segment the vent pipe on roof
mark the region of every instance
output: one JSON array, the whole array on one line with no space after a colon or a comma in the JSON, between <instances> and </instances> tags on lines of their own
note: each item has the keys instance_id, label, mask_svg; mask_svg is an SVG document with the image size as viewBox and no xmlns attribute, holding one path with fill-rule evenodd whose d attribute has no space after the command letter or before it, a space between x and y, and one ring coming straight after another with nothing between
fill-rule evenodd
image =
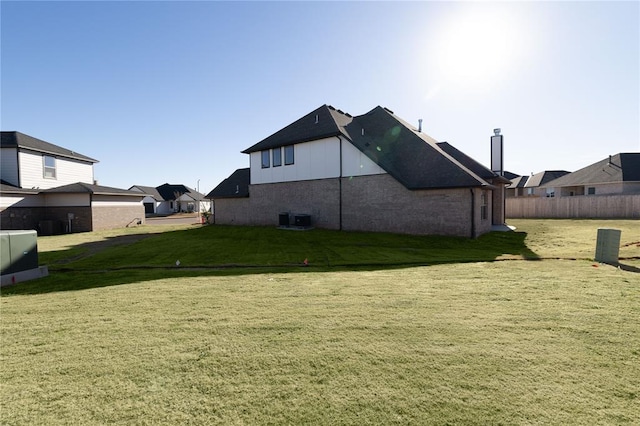
<instances>
[{"instance_id":1,"label":"vent pipe on roof","mask_svg":"<svg viewBox=\"0 0 640 426\"><path fill-rule=\"evenodd\" d=\"M423 131L422 130L422 123L423 119L419 119L418 122L419 122L418 131L419 132Z\"/></svg>"},{"instance_id":2,"label":"vent pipe on roof","mask_svg":"<svg viewBox=\"0 0 640 426\"><path fill-rule=\"evenodd\" d=\"M361 133L362 136L364 136L365 132L364 128L362 128Z\"/></svg>"},{"instance_id":3,"label":"vent pipe on roof","mask_svg":"<svg viewBox=\"0 0 640 426\"><path fill-rule=\"evenodd\" d=\"M319 121L319 117L318 114L316 114L315 119L315 123L316 125Z\"/></svg>"}]
</instances>

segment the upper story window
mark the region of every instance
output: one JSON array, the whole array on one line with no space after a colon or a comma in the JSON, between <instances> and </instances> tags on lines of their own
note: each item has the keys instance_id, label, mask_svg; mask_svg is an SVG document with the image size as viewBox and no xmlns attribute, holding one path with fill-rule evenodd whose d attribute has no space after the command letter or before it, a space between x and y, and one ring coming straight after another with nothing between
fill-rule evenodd
<instances>
[{"instance_id":1,"label":"upper story window","mask_svg":"<svg viewBox=\"0 0 640 426\"><path fill-rule=\"evenodd\" d=\"M272 157L273 167L277 167L282 165L282 149L279 147L272 150Z\"/></svg>"},{"instance_id":2,"label":"upper story window","mask_svg":"<svg viewBox=\"0 0 640 426\"><path fill-rule=\"evenodd\" d=\"M55 157L49 156L43 156L43 174L44 178L56 179L56 161Z\"/></svg>"},{"instance_id":3,"label":"upper story window","mask_svg":"<svg viewBox=\"0 0 640 426\"><path fill-rule=\"evenodd\" d=\"M294 145L284 146L285 156L285 165L290 165L294 164Z\"/></svg>"},{"instance_id":4,"label":"upper story window","mask_svg":"<svg viewBox=\"0 0 640 426\"><path fill-rule=\"evenodd\" d=\"M261 151L261 158L262 168L269 168L270 166L270 151L268 150L263 150L265 151Z\"/></svg>"},{"instance_id":5,"label":"upper story window","mask_svg":"<svg viewBox=\"0 0 640 426\"><path fill-rule=\"evenodd\" d=\"M588 187L587 192L588 195L595 195L596 193L596 188L594 187Z\"/></svg>"}]
</instances>

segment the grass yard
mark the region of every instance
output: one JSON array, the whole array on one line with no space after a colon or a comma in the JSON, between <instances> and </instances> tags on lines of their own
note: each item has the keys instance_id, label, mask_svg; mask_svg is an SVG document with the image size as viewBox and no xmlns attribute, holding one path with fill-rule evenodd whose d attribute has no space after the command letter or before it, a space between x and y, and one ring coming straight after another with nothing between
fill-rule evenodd
<instances>
[{"instance_id":1,"label":"grass yard","mask_svg":"<svg viewBox=\"0 0 640 426\"><path fill-rule=\"evenodd\" d=\"M519 232L487 235L477 240L318 231L289 232L263 228L192 227L171 229L147 228L107 233L79 234L38 239L42 262L50 265L51 277L1 290L0 424L53 424L640 424L640 274L592 262L597 227L622 228L621 262L633 268L640 267L640 221L511 221Z\"/></svg>"}]
</instances>

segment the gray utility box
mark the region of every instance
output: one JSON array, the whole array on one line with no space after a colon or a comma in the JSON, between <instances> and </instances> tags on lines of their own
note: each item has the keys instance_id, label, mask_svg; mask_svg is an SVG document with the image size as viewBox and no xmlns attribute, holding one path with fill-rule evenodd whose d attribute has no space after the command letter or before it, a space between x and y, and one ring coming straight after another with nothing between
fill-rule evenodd
<instances>
[{"instance_id":1,"label":"gray utility box","mask_svg":"<svg viewBox=\"0 0 640 426\"><path fill-rule=\"evenodd\" d=\"M617 264L619 260L619 252L621 236L621 231L616 229L600 228L597 231L597 240L596 245L595 260L599 262L611 264Z\"/></svg>"},{"instance_id":2,"label":"gray utility box","mask_svg":"<svg viewBox=\"0 0 640 426\"><path fill-rule=\"evenodd\" d=\"M0 231L0 258L1 268L0 275L5 275L39 268L38 267L37 234L36 230L19 230L15 231Z\"/></svg>"}]
</instances>

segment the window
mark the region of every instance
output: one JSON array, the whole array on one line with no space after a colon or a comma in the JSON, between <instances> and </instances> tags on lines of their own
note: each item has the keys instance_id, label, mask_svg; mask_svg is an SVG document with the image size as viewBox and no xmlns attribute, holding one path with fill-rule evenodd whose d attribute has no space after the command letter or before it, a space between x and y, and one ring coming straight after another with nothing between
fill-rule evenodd
<instances>
[{"instance_id":1,"label":"window","mask_svg":"<svg viewBox=\"0 0 640 426\"><path fill-rule=\"evenodd\" d=\"M595 187L588 187L587 192L588 195L595 195L596 191Z\"/></svg>"},{"instance_id":2,"label":"window","mask_svg":"<svg viewBox=\"0 0 640 426\"><path fill-rule=\"evenodd\" d=\"M272 153L272 157L273 167L277 167L282 165L282 151L280 147L273 149Z\"/></svg>"},{"instance_id":3,"label":"window","mask_svg":"<svg viewBox=\"0 0 640 426\"><path fill-rule=\"evenodd\" d=\"M290 165L294 164L294 147L295 146L291 145L290 146L286 146L284 149L285 153L285 165Z\"/></svg>"},{"instance_id":4,"label":"window","mask_svg":"<svg viewBox=\"0 0 640 426\"><path fill-rule=\"evenodd\" d=\"M261 151L262 161L262 168L269 168L270 166L270 154L269 150L263 150L265 151Z\"/></svg>"},{"instance_id":5,"label":"window","mask_svg":"<svg viewBox=\"0 0 640 426\"><path fill-rule=\"evenodd\" d=\"M44 178L56 179L56 161L55 157L48 156L44 156L43 159L43 174Z\"/></svg>"},{"instance_id":6,"label":"window","mask_svg":"<svg viewBox=\"0 0 640 426\"><path fill-rule=\"evenodd\" d=\"M487 195L486 191L483 191L481 195L481 204L480 209L481 219L483 220L487 220L488 218L488 212Z\"/></svg>"}]
</instances>

